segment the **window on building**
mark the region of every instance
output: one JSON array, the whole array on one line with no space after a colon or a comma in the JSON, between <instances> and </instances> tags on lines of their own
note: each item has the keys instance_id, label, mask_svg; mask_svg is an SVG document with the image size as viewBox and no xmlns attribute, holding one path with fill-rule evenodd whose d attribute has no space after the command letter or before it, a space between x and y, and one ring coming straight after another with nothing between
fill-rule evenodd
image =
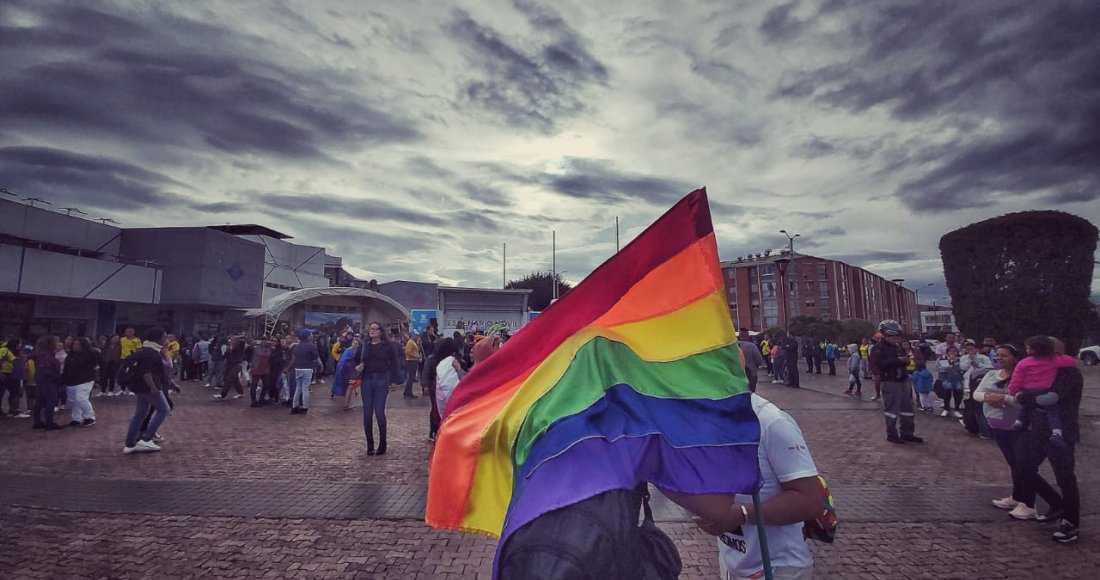
<instances>
[{"instance_id":1,"label":"window on building","mask_svg":"<svg viewBox=\"0 0 1100 580\"><path fill-rule=\"evenodd\" d=\"M817 266L819 280L827 280L827 270L828 266L824 263L822 263Z\"/></svg>"},{"instance_id":2,"label":"window on building","mask_svg":"<svg viewBox=\"0 0 1100 580\"><path fill-rule=\"evenodd\" d=\"M819 292L821 297L829 297L829 283L826 281L820 281L819 284Z\"/></svg>"},{"instance_id":3,"label":"window on building","mask_svg":"<svg viewBox=\"0 0 1100 580\"><path fill-rule=\"evenodd\" d=\"M761 270L764 275L770 275L774 274L774 264L765 264L761 266Z\"/></svg>"},{"instance_id":4,"label":"window on building","mask_svg":"<svg viewBox=\"0 0 1100 580\"><path fill-rule=\"evenodd\" d=\"M764 282L764 298L775 298L776 294L776 288L774 282Z\"/></svg>"},{"instance_id":5,"label":"window on building","mask_svg":"<svg viewBox=\"0 0 1100 580\"><path fill-rule=\"evenodd\" d=\"M765 316L764 321L764 327L773 327L778 325L778 317L771 317Z\"/></svg>"}]
</instances>

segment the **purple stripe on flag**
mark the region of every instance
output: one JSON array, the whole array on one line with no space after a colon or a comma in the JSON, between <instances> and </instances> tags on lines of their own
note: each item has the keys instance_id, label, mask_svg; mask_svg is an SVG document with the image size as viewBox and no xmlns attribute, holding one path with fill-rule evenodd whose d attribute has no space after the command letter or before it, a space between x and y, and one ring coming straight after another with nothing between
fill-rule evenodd
<instances>
[{"instance_id":1,"label":"purple stripe on flag","mask_svg":"<svg viewBox=\"0 0 1100 580\"><path fill-rule=\"evenodd\" d=\"M600 437L581 440L559 456L551 459L525 479L518 480L498 547L497 556L512 533L541 515L614 489L631 489L641 482L650 482L660 489L689 494L751 494L757 491L761 483L756 444L674 448L661 435L649 435L642 437L622 438L612 442Z\"/></svg>"}]
</instances>

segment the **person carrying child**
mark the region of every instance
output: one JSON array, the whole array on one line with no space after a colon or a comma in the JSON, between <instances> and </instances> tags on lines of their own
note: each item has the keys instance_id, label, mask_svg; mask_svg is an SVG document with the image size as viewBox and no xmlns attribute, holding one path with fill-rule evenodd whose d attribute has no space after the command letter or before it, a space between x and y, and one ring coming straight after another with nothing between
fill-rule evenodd
<instances>
[{"instance_id":1,"label":"person carrying child","mask_svg":"<svg viewBox=\"0 0 1100 580\"><path fill-rule=\"evenodd\" d=\"M1063 354L1056 354L1053 340L1047 336L1033 336L1025 340L1026 357L1018 363L1008 386L1009 395L1015 396L1026 390L1037 398L1048 393L1059 368L1076 366L1075 359ZM1051 429L1050 444L1060 447L1065 446L1062 420L1056 406L1041 407L1037 405L1025 408L1013 425L1014 430L1025 430L1028 426L1030 419L1028 410L1046 414L1047 422Z\"/></svg>"}]
</instances>

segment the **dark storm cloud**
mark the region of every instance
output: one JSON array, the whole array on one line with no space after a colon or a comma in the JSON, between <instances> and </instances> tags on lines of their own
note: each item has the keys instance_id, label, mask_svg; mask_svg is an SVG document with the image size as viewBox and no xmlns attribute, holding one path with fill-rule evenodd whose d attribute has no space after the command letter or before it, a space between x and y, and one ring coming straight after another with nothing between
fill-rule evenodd
<instances>
[{"instance_id":1,"label":"dark storm cloud","mask_svg":"<svg viewBox=\"0 0 1100 580\"><path fill-rule=\"evenodd\" d=\"M880 106L902 123L925 123L960 132L959 138L945 145L925 147L908 166L919 175L904 180L896 192L913 211L936 212L991 205L999 196L1044 194L1046 200L1077 202L1100 198L1100 102L1100 76L1096 72L1100 56L1100 40L1095 24L1100 21L1100 4L1092 2L914 2L874 9L864 5L847 9L835 6L851 21L850 34L865 50L849 63L785 74L772 94L776 98L812 101L819 105L858 113ZM896 155L892 161L904 160L909 155Z\"/></svg>"},{"instance_id":2,"label":"dark storm cloud","mask_svg":"<svg viewBox=\"0 0 1100 580\"><path fill-rule=\"evenodd\" d=\"M857 266L863 266L869 264L888 262L902 262L916 260L928 257L924 252L896 251L875 250L864 252L834 255L830 258Z\"/></svg>"},{"instance_id":3,"label":"dark storm cloud","mask_svg":"<svg viewBox=\"0 0 1100 580\"><path fill-rule=\"evenodd\" d=\"M831 143L824 140L816 136L798 146L795 150L795 155L802 158L811 159L831 155L837 151L837 147Z\"/></svg>"},{"instance_id":4,"label":"dark storm cloud","mask_svg":"<svg viewBox=\"0 0 1100 580\"><path fill-rule=\"evenodd\" d=\"M116 15L76 6L33 3L25 5L45 23L30 27L8 27L0 31L7 64L0 69L0 115L15 133L61 132L134 143L169 145L239 154L256 153L297 158L324 158L329 145L409 142L421 137L416 123L384 111L333 82L323 69L300 74L271 61L278 51L266 41L223 28L157 12L138 15Z\"/></svg>"},{"instance_id":5,"label":"dark storm cloud","mask_svg":"<svg viewBox=\"0 0 1100 580\"><path fill-rule=\"evenodd\" d=\"M247 204L236 202L212 202L214 203L196 204L191 204L191 209L198 211L212 213L231 213L242 212L253 208Z\"/></svg>"},{"instance_id":6,"label":"dark storm cloud","mask_svg":"<svg viewBox=\"0 0 1100 580\"><path fill-rule=\"evenodd\" d=\"M560 122L576 115L586 108L584 94L590 86L607 83L608 69L586 49L586 41L551 9L517 1L517 7L538 34L525 37L508 38L491 28L476 21L465 11L455 9L451 20L445 28L447 34L465 48L474 70L482 73L476 78L471 78L461 82L461 96L493 116L500 116L511 125L547 133L555 132Z\"/></svg>"},{"instance_id":7,"label":"dark storm cloud","mask_svg":"<svg viewBox=\"0 0 1100 580\"><path fill-rule=\"evenodd\" d=\"M769 41L788 41L795 37L802 31L804 24L803 22L791 16L791 12L797 7L797 1L787 4L773 7L766 14L760 25L759 29Z\"/></svg>"},{"instance_id":8,"label":"dark storm cloud","mask_svg":"<svg viewBox=\"0 0 1100 580\"><path fill-rule=\"evenodd\" d=\"M660 205L671 205L698 187L679 180L618 170L612 161L596 159L565 158L565 172L559 173L543 173L532 176L535 181L550 190L570 198L608 203L631 201L640 201Z\"/></svg>"},{"instance_id":9,"label":"dark storm cloud","mask_svg":"<svg viewBox=\"0 0 1100 580\"><path fill-rule=\"evenodd\" d=\"M131 209L153 205L161 206L177 202L165 192L165 188L182 188L186 187L168 176L141 168L113 158L85 155L53 148L12 146L0 148L0 177L5 187L26 197L42 197L57 205L59 201L104 209Z\"/></svg>"},{"instance_id":10,"label":"dark storm cloud","mask_svg":"<svg viewBox=\"0 0 1100 580\"><path fill-rule=\"evenodd\" d=\"M282 193L272 194L256 193L248 195L250 202L284 212L295 212L291 215L316 214L340 218L363 223L374 223L378 221L390 221L414 225L439 227L447 224L447 220L441 219L435 211L418 211L398 206L389 202L375 199L356 199L336 197L324 193L305 192L296 194Z\"/></svg>"},{"instance_id":11,"label":"dark storm cloud","mask_svg":"<svg viewBox=\"0 0 1100 580\"><path fill-rule=\"evenodd\" d=\"M540 187L574 199L591 200L606 203L629 201L639 201L662 205L670 205L698 187L679 180L618 170L612 161L599 159L565 158L562 162L562 172L529 171L523 168L501 163L483 163L478 165L481 169L490 171L498 178L521 185Z\"/></svg>"}]
</instances>

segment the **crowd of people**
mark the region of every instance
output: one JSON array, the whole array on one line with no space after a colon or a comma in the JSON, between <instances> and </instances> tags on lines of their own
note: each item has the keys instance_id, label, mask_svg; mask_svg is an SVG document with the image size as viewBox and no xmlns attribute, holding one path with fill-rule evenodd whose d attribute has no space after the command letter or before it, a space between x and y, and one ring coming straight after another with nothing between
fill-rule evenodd
<instances>
[{"instance_id":1,"label":"crowd of people","mask_svg":"<svg viewBox=\"0 0 1100 580\"><path fill-rule=\"evenodd\" d=\"M926 342L904 340L901 324L888 320L881 323L875 336L841 348L835 341L785 335L760 335L754 342L742 343L742 349L759 348L772 383L799 387L799 351L804 355L807 373L821 373L821 358L827 359L830 374L834 374L834 361L847 355L848 385L843 394L861 398L863 381L872 381L875 391L870 401L882 400L887 441L897 444L925 442L916 433L916 411L957 421L973 437L995 441L1008 466L1012 482L1012 494L992 501L994 506L1007 510L1014 519L1043 521L1058 524L1052 539L1064 544L1078 539L1080 502L1075 473L1074 451L1080 437L1078 419L1084 381L1074 358L1066 355L1063 343L1054 337L1032 336L1021 345L999 343L995 337L985 337L979 342L951 332L935 348ZM1049 460L1056 479L1057 490L1041 477L1038 466ZM1050 506L1046 513L1039 513L1034 505L1038 496Z\"/></svg>"},{"instance_id":2,"label":"crowd of people","mask_svg":"<svg viewBox=\"0 0 1100 580\"><path fill-rule=\"evenodd\" d=\"M361 400L366 455L387 454L386 404L390 391L402 388L404 398L430 397L427 437L434 442L450 396L468 371L499 349L507 335L471 333L442 337L434 326L417 335L402 326L388 330L379 322L370 322L361 334L348 329L331 335L305 331L250 341L242 336L178 338L159 328L147 329L140 340L131 327L121 335L97 339L43 336L31 346L14 337L0 344L1 393L7 396L9 416L32 419L34 429L57 430L57 414L69 410L69 427L90 427L96 423L93 398L131 395L136 401L123 450L127 454L161 450L159 429L173 408L172 395L183 381L201 382L220 401L243 398L246 385L252 407L281 404L297 415L308 414L311 387L333 375L330 397L342 400L344 410L354 410L356 397ZM800 387L799 373L836 375L837 364L847 358L847 396L862 397L863 380L874 385L873 401L882 401L887 441L896 444L921 444L925 439L916 435L916 412L934 413L961 424L973 436L994 441L1009 469L1012 493L992 502L1015 519L1055 523L1053 540L1065 544L1079 539L1080 502L1075 473L1074 449L1080 438L1078 417L1084 381L1074 359L1065 355L1061 341L1038 335L1017 346L986 337L979 343L951 333L939 346L904 339L900 323L883 320L876 334L855 344L778 334L739 342L753 391L759 378L769 376L772 384ZM782 545L774 557L798 578L813 571L805 542L781 539L801 526L801 517L813 511L817 473L808 451L795 462L779 458L778 449L807 449L796 422L754 392L754 408L776 428L762 433L761 466L769 465L768 490L760 507L768 522L769 541ZM688 498L672 497L701 516L699 527L718 536L723 570L751 571L761 566L746 546L754 541L751 523L758 509L736 497L734 505L701 504ZM1051 462L1056 487L1044 480L1038 469L1045 460ZM1049 506L1044 514L1036 509L1037 497ZM25 393L28 407L20 407Z\"/></svg>"},{"instance_id":3,"label":"crowd of people","mask_svg":"<svg viewBox=\"0 0 1100 580\"><path fill-rule=\"evenodd\" d=\"M252 408L283 404L295 416L309 413L311 389L332 376L331 398L340 398L346 411L356 408L355 398L361 399L367 455L385 455L387 448L386 404L391 389L403 387L403 398L432 397L427 438L434 440L445 401L478 356L474 333L441 338L435 325L416 336L404 324L388 330L378 321L367 324L364 336L350 328L328 334L307 330L250 340L242 335L202 335L178 337L159 328L148 328L139 339L134 328L126 328L121 335L97 338L41 336L31 346L15 336L0 342L0 403L7 398L7 410L0 406L3 415L18 418L33 418L32 428L51 431L69 427L90 427L97 424L93 401L100 397L136 397L135 415L144 417L128 433L124 453L159 451L163 438L157 430L175 405L170 395L181 391L181 383L200 383L218 401L242 400L247 392ZM160 361L164 372L150 368L153 361ZM59 419L66 411L70 417L67 423ZM421 394L413 391L419 377ZM499 346L499 335L492 343Z\"/></svg>"}]
</instances>

